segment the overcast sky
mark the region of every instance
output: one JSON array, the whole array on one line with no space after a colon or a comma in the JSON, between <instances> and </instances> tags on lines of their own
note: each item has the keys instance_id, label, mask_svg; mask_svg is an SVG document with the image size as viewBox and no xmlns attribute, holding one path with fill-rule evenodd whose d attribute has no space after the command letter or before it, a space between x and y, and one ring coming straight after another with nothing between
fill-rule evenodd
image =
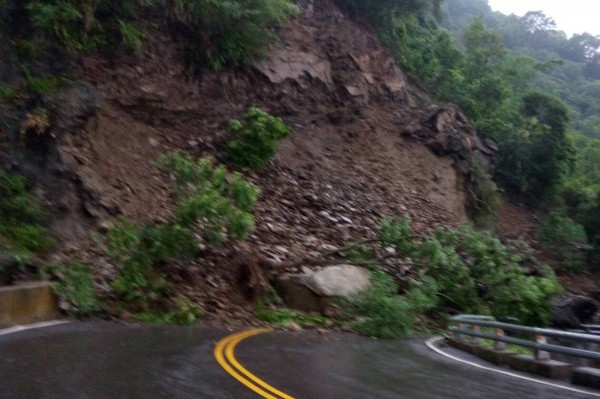
<instances>
[{"instance_id":1,"label":"overcast sky","mask_svg":"<svg viewBox=\"0 0 600 399\"><path fill-rule=\"evenodd\" d=\"M596 0L487 0L493 10L499 11L507 15L513 13L520 16L524 15L528 11L543 11L545 15L553 18L557 23L559 30L566 32L569 36L575 33L580 33L587 32L596 35L600 35L600 1Z\"/></svg>"}]
</instances>

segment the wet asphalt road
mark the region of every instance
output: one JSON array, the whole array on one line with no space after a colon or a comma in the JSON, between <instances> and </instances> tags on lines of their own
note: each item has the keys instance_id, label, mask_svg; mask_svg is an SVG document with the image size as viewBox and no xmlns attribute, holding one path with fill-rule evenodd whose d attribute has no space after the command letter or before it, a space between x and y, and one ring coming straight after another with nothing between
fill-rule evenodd
<instances>
[{"instance_id":1,"label":"wet asphalt road","mask_svg":"<svg viewBox=\"0 0 600 399\"><path fill-rule=\"evenodd\" d=\"M255 399L259 397L223 371L213 358L213 350L217 341L232 332L205 328L142 326L101 323L72 323L0 337L0 398L65 399L105 399L137 398L150 399L165 398L176 399L208 398ZM454 362L431 351L420 341L377 341L350 335L320 335L311 331L298 333L272 332L244 340L234 352L240 363L266 382L297 399L386 399L483 398L487 399L514 398L575 399L591 397L500 375Z\"/></svg>"}]
</instances>

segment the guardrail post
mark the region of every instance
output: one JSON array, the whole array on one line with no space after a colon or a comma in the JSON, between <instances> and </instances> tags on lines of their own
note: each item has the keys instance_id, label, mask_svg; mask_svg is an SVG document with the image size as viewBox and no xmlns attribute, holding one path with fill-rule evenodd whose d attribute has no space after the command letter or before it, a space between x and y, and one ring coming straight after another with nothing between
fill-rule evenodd
<instances>
[{"instance_id":1,"label":"guardrail post","mask_svg":"<svg viewBox=\"0 0 600 399\"><path fill-rule=\"evenodd\" d=\"M494 349L500 351L505 350L506 348L506 343L499 340L495 340L494 345ZM497 339L503 338L505 334L504 335L504 330L501 328L496 328L495 331L495 335Z\"/></svg>"},{"instance_id":2,"label":"guardrail post","mask_svg":"<svg viewBox=\"0 0 600 399\"><path fill-rule=\"evenodd\" d=\"M535 358L536 360L545 361L550 360L550 353L542 350L536 349L535 352ZM545 336L541 335L535 335L535 342L539 344L546 344L547 340Z\"/></svg>"},{"instance_id":3,"label":"guardrail post","mask_svg":"<svg viewBox=\"0 0 600 399\"><path fill-rule=\"evenodd\" d=\"M472 342L475 344L479 344L481 343L481 339L480 337L472 336ZM476 333L479 333L480 331L480 327L477 325L471 325L471 330Z\"/></svg>"},{"instance_id":4,"label":"guardrail post","mask_svg":"<svg viewBox=\"0 0 600 399\"><path fill-rule=\"evenodd\" d=\"M460 332L463 328L463 324L461 322L457 322L456 325L457 330L456 331L454 334L455 334L455 338L459 341L463 341L464 337Z\"/></svg>"}]
</instances>

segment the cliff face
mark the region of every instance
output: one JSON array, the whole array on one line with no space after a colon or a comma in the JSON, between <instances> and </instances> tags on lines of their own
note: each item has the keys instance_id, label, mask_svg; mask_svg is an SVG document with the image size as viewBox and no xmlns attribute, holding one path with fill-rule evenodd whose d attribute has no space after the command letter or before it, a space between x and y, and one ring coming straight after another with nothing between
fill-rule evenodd
<instances>
[{"instance_id":1,"label":"cliff face","mask_svg":"<svg viewBox=\"0 0 600 399\"><path fill-rule=\"evenodd\" d=\"M301 15L278 32L281 42L272 46L267 57L242 71L196 76L183 67L181 47L167 39L151 38L140 56L123 56L114 64L94 55L84 58L77 78L88 83L70 96L82 95L81 90L91 90L98 104L69 117L69 104L63 104L68 118L78 121L62 126L52 147L55 167L68 172L54 189L42 184L42 195L51 195L57 209L54 230L62 239L63 253L77 249L108 278L113 267L104 258L103 249L89 239L89 230L105 229L114 218L122 216L138 220L162 221L173 206L166 178L151 165L159 155L178 148L197 156L210 155L224 163L227 120L241 117L248 107L256 106L281 117L293 128L293 136L281 144L273 164L260 173L241 171L263 190L255 212L257 228L244 245L227 245L217 250L208 249L181 273L172 278L210 312L244 308L246 302L236 287L237 269L249 252L276 264L330 249L350 240L374 235L382 218L409 214L418 233L440 225L455 226L467 222L465 210L464 168L466 144L476 143L493 154L492 144L482 143L459 110L448 112L426 104L373 34L355 24L328 2L305 6ZM434 135L442 145L443 151L432 145ZM432 119L444 114L440 127ZM453 143L447 144L439 136L452 137Z\"/></svg>"}]
</instances>

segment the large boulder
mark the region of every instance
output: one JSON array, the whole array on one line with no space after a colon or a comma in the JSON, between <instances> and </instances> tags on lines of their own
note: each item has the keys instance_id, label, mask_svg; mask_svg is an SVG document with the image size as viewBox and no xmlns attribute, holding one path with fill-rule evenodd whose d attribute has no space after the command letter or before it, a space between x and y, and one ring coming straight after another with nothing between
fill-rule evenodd
<instances>
[{"instance_id":1,"label":"large boulder","mask_svg":"<svg viewBox=\"0 0 600 399\"><path fill-rule=\"evenodd\" d=\"M594 317L600 308L598 303L594 300L588 297L582 296L568 295L566 296L557 296L552 300L553 307L552 326L556 328L565 329L585 329L582 325L594 322Z\"/></svg>"},{"instance_id":2,"label":"large boulder","mask_svg":"<svg viewBox=\"0 0 600 399\"><path fill-rule=\"evenodd\" d=\"M329 316L335 316L337 312L335 305L335 298L344 297L357 293L367 288L370 283L370 272L366 269L351 265L342 264L323 268L317 271L306 269L303 273L295 274L286 274L279 277L275 285L278 292L288 307L306 312L317 312Z\"/></svg>"},{"instance_id":3,"label":"large boulder","mask_svg":"<svg viewBox=\"0 0 600 399\"><path fill-rule=\"evenodd\" d=\"M405 128L402 134L407 137L423 142L432 152L439 156L453 156L456 160L460 171L465 174L470 173L471 165L475 164L483 171L491 174L493 170L493 158L498 149L497 144L490 139L482 139L470 124L467 118L462 112L459 107L453 104L448 104L442 107L435 107L424 114L420 121Z\"/></svg>"}]
</instances>

